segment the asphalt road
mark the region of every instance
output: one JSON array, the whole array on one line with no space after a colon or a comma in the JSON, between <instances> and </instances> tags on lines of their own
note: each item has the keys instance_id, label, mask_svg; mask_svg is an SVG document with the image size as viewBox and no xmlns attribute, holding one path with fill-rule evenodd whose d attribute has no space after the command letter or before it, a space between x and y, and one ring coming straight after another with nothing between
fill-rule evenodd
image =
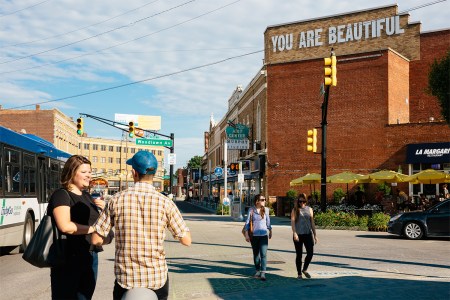
<instances>
[{"instance_id":1,"label":"asphalt road","mask_svg":"<svg viewBox=\"0 0 450 300\"><path fill-rule=\"evenodd\" d=\"M310 299L353 299L357 298L372 299L450 299L450 241L446 239L435 239L415 241L406 240L383 232L373 232L334 230L318 230L319 243L315 246L315 255L309 269L313 279L300 281L296 280L294 247L292 243L289 222L286 218L271 218L274 226L272 239L269 244L267 281L263 282L250 276L254 273L250 246L245 241L240 233L243 223L234 221L228 216L217 216L206 210L197 208L188 203L180 202L178 204L192 233L193 241L191 247L183 247L168 234L166 242L166 250L169 267L170 289L170 299L289 299L303 297ZM36 268L26 263L16 251L11 254L0 256L0 299L50 299L50 285L49 270ZM99 277L94 299L111 299L114 279L113 269L114 245L108 245L100 255L99 268Z\"/></svg>"}]
</instances>

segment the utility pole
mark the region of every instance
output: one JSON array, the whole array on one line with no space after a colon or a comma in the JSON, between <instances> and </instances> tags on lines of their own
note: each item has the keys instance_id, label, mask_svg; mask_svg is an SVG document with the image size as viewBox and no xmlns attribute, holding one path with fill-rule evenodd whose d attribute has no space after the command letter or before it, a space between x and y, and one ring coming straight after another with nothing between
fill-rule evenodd
<instances>
[{"instance_id":1,"label":"utility pole","mask_svg":"<svg viewBox=\"0 0 450 300\"><path fill-rule=\"evenodd\" d=\"M322 128L322 136L321 159L321 210L325 213L327 205L326 198L326 176L327 167L326 146L327 142L326 138L327 134L327 114L329 95L330 87L331 85L336 86L337 84L337 79L336 75L337 71L336 65L337 61L334 51L331 48L331 54L329 58L324 59L325 66L324 71L325 75L324 82L325 87L324 100L322 104L322 120L321 124Z\"/></svg>"}]
</instances>

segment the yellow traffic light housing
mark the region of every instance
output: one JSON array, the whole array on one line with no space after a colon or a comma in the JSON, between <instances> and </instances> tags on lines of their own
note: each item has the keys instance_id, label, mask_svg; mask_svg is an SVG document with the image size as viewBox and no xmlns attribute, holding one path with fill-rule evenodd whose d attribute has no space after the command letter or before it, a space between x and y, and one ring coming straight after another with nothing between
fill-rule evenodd
<instances>
[{"instance_id":1,"label":"yellow traffic light housing","mask_svg":"<svg viewBox=\"0 0 450 300\"><path fill-rule=\"evenodd\" d=\"M332 56L328 58L324 58L324 65L325 63L324 72L325 77L324 80L324 84L329 86L331 85L336 86L337 84L337 69L336 64L337 66L337 60L335 55L332 55Z\"/></svg>"},{"instance_id":2,"label":"yellow traffic light housing","mask_svg":"<svg viewBox=\"0 0 450 300\"><path fill-rule=\"evenodd\" d=\"M83 119L80 117L81 118L77 118L77 134L81 136L83 135L84 131Z\"/></svg>"},{"instance_id":3,"label":"yellow traffic light housing","mask_svg":"<svg viewBox=\"0 0 450 300\"><path fill-rule=\"evenodd\" d=\"M129 123L129 128L128 133L129 131L129 137L133 138L135 134L135 130L134 123L135 122L131 121Z\"/></svg>"},{"instance_id":4,"label":"yellow traffic light housing","mask_svg":"<svg viewBox=\"0 0 450 300\"><path fill-rule=\"evenodd\" d=\"M311 129L307 131L308 136L307 139L307 151L316 153L317 151L317 129Z\"/></svg>"}]
</instances>

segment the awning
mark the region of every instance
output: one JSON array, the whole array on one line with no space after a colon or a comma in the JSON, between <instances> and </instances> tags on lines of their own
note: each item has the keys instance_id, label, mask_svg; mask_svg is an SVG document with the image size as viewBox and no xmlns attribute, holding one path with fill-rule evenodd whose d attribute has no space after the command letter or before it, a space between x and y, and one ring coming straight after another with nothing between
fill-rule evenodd
<instances>
[{"instance_id":1,"label":"awning","mask_svg":"<svg viewBox=\"0 0 450 300\"><path fill-rule=\"evenodd\" d=\"M439 163L450 163L450 142L446 142L442 143L431 143L415 144L411 144L407 145L407 152L406 163L410 164L421 163L430 163L434 164Z\"/></svg>"}]
</instances>

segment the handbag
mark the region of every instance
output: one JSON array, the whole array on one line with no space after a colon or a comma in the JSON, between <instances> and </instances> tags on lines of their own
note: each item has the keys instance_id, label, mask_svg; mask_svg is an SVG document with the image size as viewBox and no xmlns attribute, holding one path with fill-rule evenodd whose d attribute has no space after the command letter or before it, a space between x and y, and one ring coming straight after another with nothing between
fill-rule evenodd
<instances>
[{"instance_id":1,"label":"handbag","mask_svg":"<svg viewBox=\"0 0 450 300\"><path fill-rule=\"evenodd\" d=\"M25 251L22 256L24 260L33 265L40 268L61 266L65 264L66 260L66 251L67 237L59 232L53 217L48 215L46 211L44 216Z\"/></svg>"},{"instance_id":2,"label":"handbag","mask_svg":"<svg viewBox=\"0 0 450 300\"><path fill-rule=\"evenodd\" d=\"M250 239L253 237L253 210L251 210L250 215L249 228L248 232ZM245 223L242 229L242 233L244 236L245 238L245 233L246 229L245 231L246 228Z\"/></svg>"}]
</instances>

